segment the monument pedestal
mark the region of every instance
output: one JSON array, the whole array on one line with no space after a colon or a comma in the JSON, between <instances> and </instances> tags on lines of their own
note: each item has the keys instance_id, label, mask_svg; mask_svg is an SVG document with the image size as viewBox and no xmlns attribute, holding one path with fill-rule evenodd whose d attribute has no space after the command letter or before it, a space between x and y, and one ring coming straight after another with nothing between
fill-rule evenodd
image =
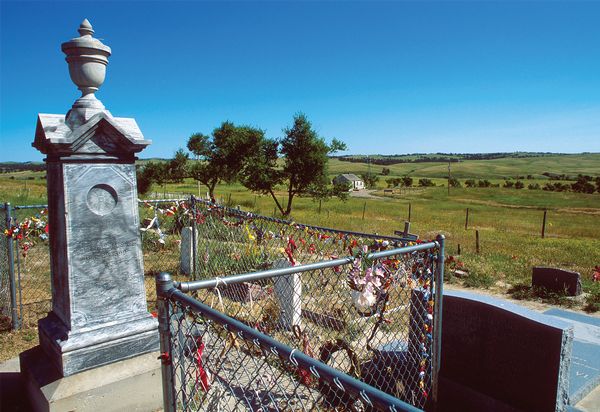
<instances>
[{"instance_id":1,"label":"monument pedestal","mask_svg":"<svg viewBox=\"0 0 600 412\"><path fill-rule=\"evenodd\" d=\"M79 412L92 411L155 411L162 408L161 371L158 351L149 353L125 360L98 367L63 378L39 345L20 354L21 372L31 406L34 411L75 411Z\"/></svg>"}]
</instances>

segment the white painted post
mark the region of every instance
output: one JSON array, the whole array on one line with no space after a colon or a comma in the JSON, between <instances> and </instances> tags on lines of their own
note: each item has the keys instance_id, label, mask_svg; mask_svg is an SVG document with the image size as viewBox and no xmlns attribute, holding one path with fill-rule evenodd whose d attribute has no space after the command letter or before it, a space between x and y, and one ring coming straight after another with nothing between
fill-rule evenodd
<instances>
[{"instance_id":1,"label":"white painted post","mask_svg":"<svg viewBox=\"0 0 600 412\"><path fill-rule=\"evenodd\" d=\"M195 238L192 234L193 234L192 227L183 227L181 234L181 239L180 262L180 270L182 274L188 275L192 274L194 262L193 260L194 256L193 251L194 250L193 243L193 239L196 238L196 249L197 251L198 238L197 229Z\"/></svg>"},{"instance_id":2,"label":"white painted post","mask_svg":"<svg viewBox=\"0 0 600 412\"><path fill-rule=\"evenodd\" d=\"M301 304L302 286L300 274L295 274L280 276L275 278L274 288L276 296L279 301L281 309L280 322L285 328L291 329L293 326L301 324ZM285 268L291 266L290 262L284 259L282 259L275 262L273 266L276 269Z\"/></svg>"}]
</instances>

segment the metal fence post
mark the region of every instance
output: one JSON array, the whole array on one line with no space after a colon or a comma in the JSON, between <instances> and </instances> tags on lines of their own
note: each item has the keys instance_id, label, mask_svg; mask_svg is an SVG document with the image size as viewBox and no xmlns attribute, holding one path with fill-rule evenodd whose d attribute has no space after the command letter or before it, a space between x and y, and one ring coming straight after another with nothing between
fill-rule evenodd
<instances>
[{"instance_id":1,"label":"metal fence post","mask_svg":"<svg viewBox=\"0 0 600 412\"><path fill-rule=\"evenodd\" d=\"M191 235L192 241L192 261L193 267L192 265L193 280L198 280L197 271L198 262L197 239L197 221L196 198L191 194L190 201L192 216L192 237Z\"/></svg>"},{"instance_id":2,"label":"metal fence post","mask_svg":"<svg viewBox=\"0 0 600 412\"><path fill-rule=\"evenodd\" d=\"M437 269L435 275L434 317L434 331L433 354L432 358L433 362L432 369L432 373L433 377L432 382L431 396L434 410L437 409L438 398L439 372L441 364L441 351L442 329L443 281L444 271L445 247L445 236L440 234L435 238L439 245L437 260Z\"/></svg>"},{"instance_id":3,"label":"metal fence post","mask_svg":"<svg viewBox=\"0 0 600 412\"><path fill-rule=\"evenodd\" d=\"M20 325L19 323L17 307L16 284L14 260L14 245L12 236L7 238L7 247L8 269L11 299L11 311L12 329L15 330L19 329ZM10 230L12 224L11 207L10 203L5 203L6 219L6 228Z\"/></svg>"},{"instance_id":4,"label":"metal fence post","mask_svg":"<svg viewBox=\"0 0 600 412\"><path fill-rule=\"evenodd\" d=\"M173 371L172 358L172 352L170 334L169 295L174 288L170 274L163 272L156 275L155 279L156 283L158 318L159 326L160 352L162 379L163 401L165 412L176 412L176 407L175 384Z\"/></svg>"}]
</instances>

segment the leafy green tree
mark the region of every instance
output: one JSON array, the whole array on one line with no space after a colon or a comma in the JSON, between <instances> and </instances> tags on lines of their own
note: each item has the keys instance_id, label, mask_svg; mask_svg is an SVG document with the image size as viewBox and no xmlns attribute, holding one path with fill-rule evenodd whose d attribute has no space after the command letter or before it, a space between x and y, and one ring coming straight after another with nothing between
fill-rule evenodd
<instances>
[{"instance_id":1,"label":"leafy green tree","mask_svg":"<svg viewBox=\"0 0 600 412\"><path fill-rule=\"evenodd\" d=\"M236 126L231 122L225 121L219 127L213 130L212 137L199 133L194 134L188 139L187 146L188 150L194 154L196 159L190 169L190 176L207 187L210 197L214 199L214 191L217 184L222 181L231 182L237 179L247 160L251 156L258 150L264 138L264 131L247 126Z\"/></svg>"},{"instance_id":2,"label":"leafy green tree","mask_svg":"<svg viewBox=\"0 0 600 412\"><path fill-rule=\"evenodd\" d=\"M514 186L514 182L506 180L504 183L503 187L508 188L512 188Z\"/></svg>"},{"instance_id":3,"label":"leafy green tree","mask_svg":"<svg viewBox=\"0 0 600 412\"><path fill-rule=\"evenodd\" d=\"M514 185L515 189L523 189L525 185L524 184L521 180L518 180Z\"/></svg>"},{"instance_id":4,"label":"leafy green tree","mask_svg":"<svg viewBox=\"0 0 600 412\"><path fill-rule=\"evenodd\" d=\"M178 149L175 154L173 158L166 163L166 181L174 183L181 183L188 175L188 165L189 155L182 149Z\"/></svg>"},{"instance_id":5,"label":"leafy green tree","mask_svg":"<svg viewBox=\"0 0 600 412\"><path fill-rule=\"evenodd\" d=\"M469 188L472 188L477 186L475 180L473 179L469 179L465 180L465 186Z\"/></svg>"},{"instance_id":6,"label":"leafy green tree","mask_svg":"<svg viewBox=\"0 0 600 412\"><path fill-rule=\"evenodd\" d=\"M386 178L387 187L390 188L399 186L402 182L402 179L400 178L388 178L387 180Z\"/></svg>"},{"instance_id":7,"label":"leafy green tree","mask_svg":"<svg viewBox=\"0 0 600 412\"><path fill-rule=\"evenodd\" d=\"M390 169L385 167L383 167L382 170L381 174L384 176L386 176L390 174Z\"/></svg>"},{"instance_id":8,"label":"leafy green tree","mask_svg":"<svg viewBox=\"0 0 600 412\"><path fill-rule=\"evenodd\" d=\"M457 178L453 177L450 177L448 180L448 182L451 188L452 187L458 188L462 187L461 183L460 182Z\"/></svg>"},{"instance_id":9,"label":"leafy green tree","mask_svg":"<svg viewBox=\"0 0 600 412\"><path fill-rule=\"evenodd\" d=\"M435 186L435 185L431 179L423 178L424 179L419 179L418 184L421 187L430 187Z\"/></svg>"},{"instance_id":10,"label":"leafy green tree","mask_svg":"<svg viewBox=\"0 0 600 412\"><path fill-rule=\"evenodd\" d=\"M265 139L260 140L259 148L246 158L245 165L241 174L244 186L253 191L271 195L277 207L283 216L289 216L292 210L293 201L296 196L303 195L318 197L327 194L328 179L327 174L328 155L340 150L346 150L346 145L335 138L329 146L312 128L311 124L303 113L294 116L292 126L283 130L284 136L281 140ZM287 196L287 204L282 204L275 194L276 185L284 185ZM278 167L278 155L282 156L282 167Z\"/></svg>"},{"instance_id":11,"label":"leafy green tree","mask_svg":"<svg viewBox=\"0 0 600 412\"><path fill-rule=\"evenodd\" d=\"M408 176L404 176L403 178L402 176L402 186L407 187L411 187L413 184L413 178L412 178Z\"/></svg>"},{"instance_id":12,"label":"leafy green tree","mask_svg":"<svg viewBox=\"0 0 600 412\"><path fill-rule=\"evenodd\" d=\"M369 173L365 173L367 174L361 174L361 177L364 182L366 187L370 189L375 188L379 178L377 175Z\"/></svg>"},{"instance_id":13,"label":"leafy green tree","mask_svg":"<svg viewBox=\"0 0 600 412\"><path fill-rule=\"evenodd\" d=\"M571 185L571 189L575 192L585 193L592 194L596 189L591 182L591 176L584 176L580 174L576 182Z\"/></svg>"},{"instance_id":14,"label":"leafy green tree","mask_svg":"<svg viewBox=\"0 0 600 412\"><path fill-rule=\"evenodd\" d=\"M153 162L149 162L143 166L136 167L136 172L137 188L138 194L142 195L148 193L153 183L152 177L150 172L151 168L148 168L148 164Z\"/></svg>"}]
</instances>

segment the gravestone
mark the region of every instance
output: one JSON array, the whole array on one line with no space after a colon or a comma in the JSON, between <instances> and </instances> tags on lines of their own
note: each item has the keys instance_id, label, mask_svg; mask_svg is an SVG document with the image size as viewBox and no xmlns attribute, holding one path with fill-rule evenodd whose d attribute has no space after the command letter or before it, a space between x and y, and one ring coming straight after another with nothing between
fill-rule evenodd
<instances>
[{"instance_id":1,"label":"gravestone","mask_svg":"<svg viewBox=\"0 0 600 412\"><path fill-rule=\"evenodd\" d=\"M276 296L280 303L281 312L280 319L280 323L285 327L291 329L293 326L301 324L302 311L301 304L302 286L300 274L295 273L290 275L280 276L274 278L274 289ZM273 263L273 269L280 269L293 266L287 259L281 259Z\"/></svg>"},{"instance_id":2,"label":"gravestone","mask_svg":"<svg viewBox=\"0 0 600 412\"><path fill-rule=\"evenodd\" d=\"M540 267L534 267L532 274L532 287L540 287L552 292L563 294L567 294L569 296L579 296L582 292L582 287L579 273L558 268Z\"/></svg>"},{"instance_id":3,"label":"gravestone","mask_svg":"<svg viewBox=\"0 0 600 412\"><path fill-rule=\"evenodd\" d=\"M443 300L441 365L439 387L439 411L567 411L569 399L569 376L571 352L573 343L573 327L558 319L535 312L506 301L472 293L445 290Z\"/></svg>"},{"instance_id":4,"label":"gravestone","mask_svg":"<svg viewBox=\"0 0 600 412\"><path fill-rule=\"evenodd\" d=\"M188 275L193 274L194 262L194 239L196 244L196 249L197 251L198 242L197 229L196 232L196 236L193 236L193 231L192 227L183 227L181 234L180 265L180 269L181 273Z\"/></svg>"},{"instance_id":5,"label":"gravestone","mask_svg":"<svg viewBox=\"0 0 600 412\"><path fill-rule=\"evenodd\" d=\"M83 93L66 115L39 114L33 146L46 155L52 286L52 311L38 323L41 351L21 354L22 366L32 388L37 384L69 386L69 376L158 350L157 322L147 310L138 213L135 162L135 155L151 143L143 136L134 119L114 117L94 95L103 82L111 49L91 36L94 32L89 22L85 19L79 29L80 36L62 44L71 78ZM31 394L44 409L57 401L40 387L41 392ZM32 363L51 364L54 374L44 371L45 376L38 376L39 370ZM102 373L108 380L111 368Z\"/></svg>"}]
</instances>

